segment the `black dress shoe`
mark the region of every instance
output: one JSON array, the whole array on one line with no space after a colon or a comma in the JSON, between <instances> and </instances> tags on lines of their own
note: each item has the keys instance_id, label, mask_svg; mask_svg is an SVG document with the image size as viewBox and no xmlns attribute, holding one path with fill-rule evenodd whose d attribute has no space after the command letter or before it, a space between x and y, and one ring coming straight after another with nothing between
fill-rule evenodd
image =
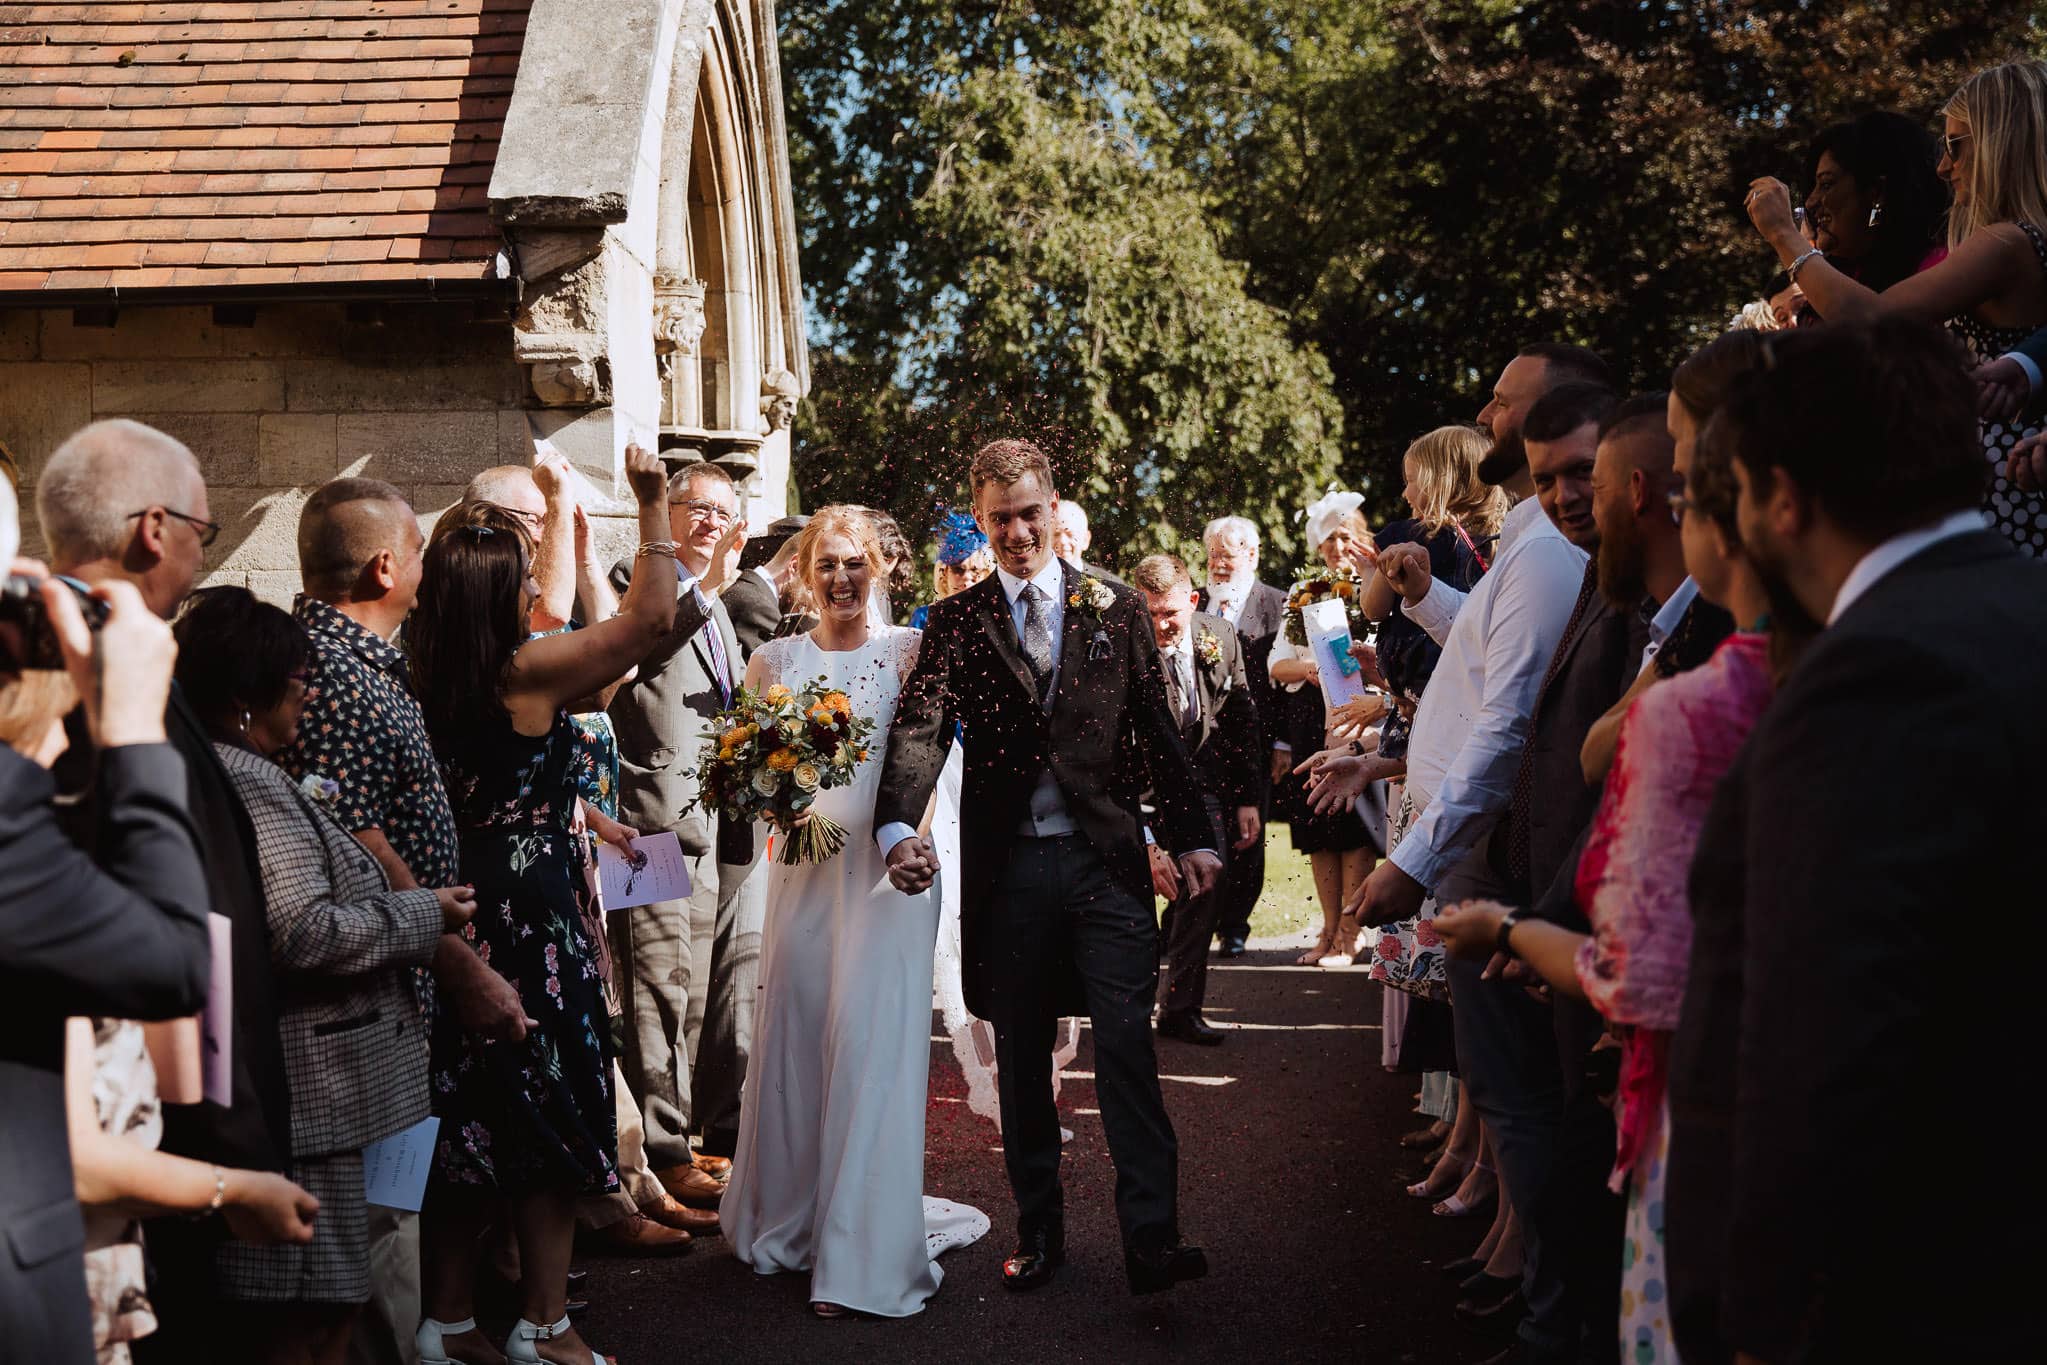
<instances>
[{"instance_id":1,"label":"black dress shoe","mask_svg":"<svg viewBox=\"0 0 2047 1365\"><path fill-rule=\"evenodd\" d=\"M1156 1030L1160 1036L1203 1046L1219 1046L1224 1040L1224 1034L1203 1021L1198 1014L1189 1012L1160 1015Z\"/></svg>"},{"instance_id":2,"label":"black dress shoe","mask_svg":"<svg viewBox=\"0 0 2047 1365\"><path fill-rule=\"evenodd\" d=\"M1525 1315L1526 1308L1521 1296L1519 1279L1499 1279L1484 1277L1491 1283L1475 1286L1454 1307L1459 1317L1471 1322L1514 1321Z\"/></svg>"},{"instance_id":3,"label":"black dress shoe","mask_svg":"<svg viewBox=\"0 0 2047 1365\"><path fill-rule=\"evenodd\" d=\"M1181 1282L1203 1278L1208 1272L1208 1263L1203 1250L1177 1241L1172 1244L1150 1251L1126 1251L1126 1272L1132 1295L1146 1295L1162 1292Z\"/></svg>"},{"instance_id":4,"label":"black dress shoe","mask_svg":"<svg viewBox=\"0 0 2047 1365\"><path fill-rule=\"evenodd\" d=\"M1052 1279L1055 1272L1065 1261L1063 1228L1047 1228L1020 1232L1017 1248L1002 1265L1002 1283L1006 1289L1015 1292L1026 1292L1037 1289Z\"/></svg>"},{"instance_id":5,"label":"black dress shoe","mask_svg":"<svg viewBox=\"0 0 2047 1365\"><path fill-rule=\"evenodd\" d=\"M1246 940L1242 937L1230 936L1223 939L1221 944L1220 955L1225 958L1235 958L1244 955L1247 949Z\"/></svg>"},{"instance_id":6,"label":"black dress shoe","mask_svg":"<svg viewBox=\"0 0 2047 1365\"><path fill-rule=\"evenodd\" d=\"M1443 1265L1440 1269L1443 1274L1461 1283L1475 1273L1481 1272L1488 1262L1486 1258L1474 1257L1465 1257Z\"/></svg>"}]
</instances>

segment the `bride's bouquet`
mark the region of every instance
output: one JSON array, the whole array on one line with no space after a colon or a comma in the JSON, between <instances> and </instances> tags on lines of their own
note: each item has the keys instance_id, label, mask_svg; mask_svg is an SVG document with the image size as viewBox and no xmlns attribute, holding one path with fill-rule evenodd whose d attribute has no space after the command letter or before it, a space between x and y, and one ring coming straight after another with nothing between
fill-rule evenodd
<instances>
[{"instance_id":1,"label":"bride's bouquet","mask_svg":"<svg viewBox=\"0 0 2047 1365\"><path fill-rule=\"evenodd\" d=\"M848 838L845 827L810 810L820 791L849 784L868 753L865 741L875 727L872 719L853 715L850 699L822 677L798 690L776 682L761 692L742 687L727 710L715 717L715 733L706 743L698 771L700 804L732 819L769 821L783 832L776 858L787 865L824 861L840 852Z\"/></svg>"},{"instance_id":2,"label":"bride's bouquet","mask_svg":"<svg viewBox=\"0 0 2047 1365\"><path fill-rule=\"evenodd\" d=\"M1311 570L1295 582L1287 595L1283 627L1286 638L1298 647L1308 644L1301 609L1314 602L1334 598L1342 600L1353 639L1360 642L1368 641L1375 626L1364 615L1362 602L1363 582L1357 573L1351 569L1331 570L1325 567Z\"/></svg>"}]
</instances>

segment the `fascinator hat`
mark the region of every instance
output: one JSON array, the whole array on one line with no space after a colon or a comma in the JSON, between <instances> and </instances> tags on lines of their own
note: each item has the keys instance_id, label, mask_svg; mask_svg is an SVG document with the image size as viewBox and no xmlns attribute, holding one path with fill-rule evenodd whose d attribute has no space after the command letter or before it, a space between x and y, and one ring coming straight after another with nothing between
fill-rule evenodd
<instances>
[{"instance_id":1,"label":"fascinator hat","mask_svg":"<svg viewBox=\"0 0 2047 1365\"><path fill-rule=\"evenodd\" d=\"M987 546L989 542L970 514L956 510L943 513L934 529L938 540L936 558L938 563L949 568L957 568Z\"/></svg>"},{"instance_id":2,"label":"fascinator hat","mask_svg":"<svg viewBox=\"0 0 2047 1365\"><path fill-rule=\"evenodd\" d=\"M1331 489L1308 507L1305 514L1305 525L1308 547L1318 547L1338 528L1344 518L1358 509L1365 500L1360 493Z\"/></svg>"}]
</instances>

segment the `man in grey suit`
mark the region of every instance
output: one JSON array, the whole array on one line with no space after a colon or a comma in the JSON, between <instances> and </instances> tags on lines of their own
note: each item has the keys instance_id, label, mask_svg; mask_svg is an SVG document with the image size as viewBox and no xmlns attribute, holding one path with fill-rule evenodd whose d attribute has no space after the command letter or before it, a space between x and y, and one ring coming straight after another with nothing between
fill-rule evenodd
<instances>
[{"instance_id":1,"label":"man in grey suit","mask_svg":"<svg viewBox=\"0 0 2047 1365\"><path fill-rule=\"evenodd\" d=\"M1282 695L1270 683L1267 660L1284 621L1285 593L1257 579L1261 537L1255 523L1236 515L1211 520L1203 532L1208 584L1201 592L1196 610L1216 615L1234 627L1242 647L1251 696L1256 705L1261 761L1274 767L1274 782L1280 767L1270 757L1279 734ZM1257 840L1248 848L1233 855L1226 868L1222 907L1216 926L1223 957L1238 957L1245 951L1252 914L1262 894L1265 872L1265 831L1262 823ZM1261 821L1270 821L1271 780L1261 785Z\"/></svg>"},{"instance_id":2,"label":"man in grey suit","mask_svg":"<svg viewBox=\"0 0 2047 1365\"><path fill-rule=\"evenodd\" d=\"M691 1153L691 1131L728 1153L736 1137L738 1106L751 1034L751 1004L757 977L759 923L743 923L741 888L754 862L750 827L722 827L715 811L698 806L697 764L714 716L729 705L743 678L740 646L719 595L735 579L745 539L735 488L727 471L701 461L683 466L670 477L669 499L680 595L675 627L609 703L621 759L620 819L643 833L673 829L688 857L692 891L688 901L659 902L610 916L626 1020L623 1067L643 1113L647 1158L664 1186L678 1198L708 1203L719 1197L729 1161ZM630 564L613 568L614 583L630 582Z\"/></svg>"}]
</instances>

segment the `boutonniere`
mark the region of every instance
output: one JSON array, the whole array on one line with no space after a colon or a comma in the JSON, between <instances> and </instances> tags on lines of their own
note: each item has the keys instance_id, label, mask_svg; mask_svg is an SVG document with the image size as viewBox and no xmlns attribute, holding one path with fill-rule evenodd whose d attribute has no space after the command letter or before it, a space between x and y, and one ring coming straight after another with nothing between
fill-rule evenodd
<instances>
[{"instance_id":1,"label":"boutonniere","mask_svg":"<svg viewBox=\"0 0 2047 1365\"><path fill-rule=\"evenodd\" d=\"M327 807L331 810L338 806L341 788L336 780L311 772L299 784L300 793L310 800Z\"/></svg>"},{"instance_id":2,"label":"boutonniere","mask_svg":"<svg viewBox=\"0 0 2047 1365\"><path fill-rule=\"evenodd\" d=\"M1196 656L1203 665L1213 667L1222 661L1222 650L1220 641L1214 633L1204 628L1197 637L1195 645Z\"/></svg>"},{"instance_id":3,"label":"boutonniere","mask_svg":"<svg viewBox=\"0 0 2047 1365\"><path fill-rule=\"evenodd\" d=\"M1066 598L1068 609L1098 620L1115 602L1114 592L1107 584L1090 576L1080 575Z\"/></svg>"}]
</instances>

